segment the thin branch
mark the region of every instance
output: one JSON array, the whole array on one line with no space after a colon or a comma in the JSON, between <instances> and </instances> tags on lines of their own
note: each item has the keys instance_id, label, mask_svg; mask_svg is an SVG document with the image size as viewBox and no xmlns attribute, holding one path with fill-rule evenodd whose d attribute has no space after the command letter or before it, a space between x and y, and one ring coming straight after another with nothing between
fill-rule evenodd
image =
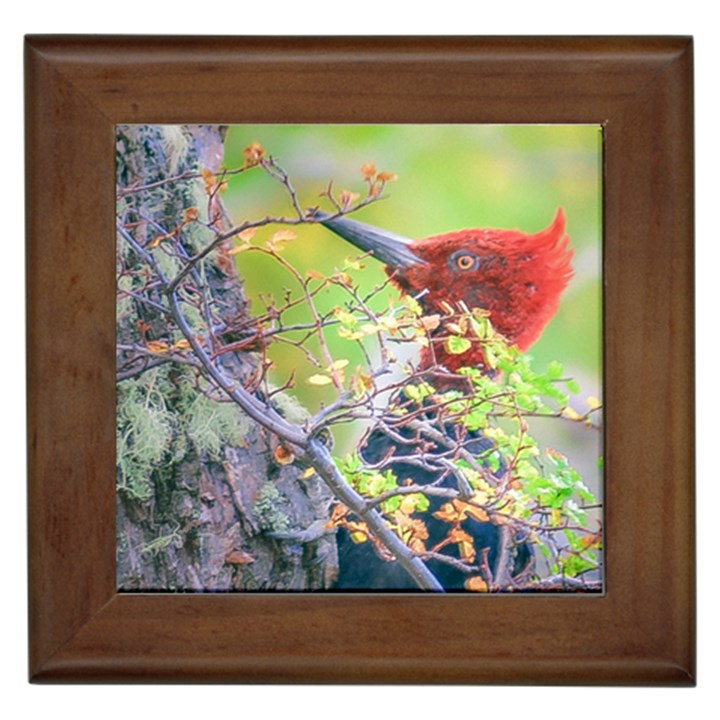
<instances>
[{"instance_id":1,"label":"thin branch","mask_svg":"<svg viewBox=\"0 0 720 720\"><path fill-rule=\"evenodd\" d=\"M381 542L415 581L421 589L444 592L442 586L424 564L390 529L377 511L367 506L364 499L352 488L347 483L325 446L317 439L311 438L308 443L307 462L312 465L338 499L362 519L376 538Z\"/></svg>"}]
</instances>

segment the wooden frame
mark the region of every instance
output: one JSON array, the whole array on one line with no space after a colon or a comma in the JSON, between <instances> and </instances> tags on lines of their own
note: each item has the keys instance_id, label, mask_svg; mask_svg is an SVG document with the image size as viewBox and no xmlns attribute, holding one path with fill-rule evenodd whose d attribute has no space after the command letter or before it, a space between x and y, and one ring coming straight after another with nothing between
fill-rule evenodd
<instances>
[{"instance_id":1,"label":"wooden frame","mask_svg":"<svg viewBox=\"0 0 720 720\"><path fill-rule=\"evenodd\" d=\"M115 38L35 36L26 39L30 613L30 676L32 681L156 681L667 684L688 685L695 683L695 575L694 558L692 41L686 38ZM606 419L606 592L604 596L495 596L279 594L213 595L117 594L115 589L114 460L114 142L116 123L286 122L602 123L605 133L604 343Z\"/></svg>"}]
</instances>

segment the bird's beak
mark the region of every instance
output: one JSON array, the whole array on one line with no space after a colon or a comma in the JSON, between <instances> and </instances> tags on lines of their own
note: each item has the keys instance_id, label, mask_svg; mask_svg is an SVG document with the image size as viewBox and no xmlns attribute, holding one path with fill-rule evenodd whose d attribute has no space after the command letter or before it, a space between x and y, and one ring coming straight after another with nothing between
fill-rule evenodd
<instances>
[{"instance_id":1,"label":"bird's beak","mask_svg":"<svg viewBox=\"0 0 720 720\"><path fill-rule=\"evenodd\" d=\"M376 227L340 216L336 217L317 210L310 216L316 219L323 225L364 252L368 253L391 268L400 268L412 265L424 264L426 263L411 250L412 240Z\"/></svg>"}]
</instances>

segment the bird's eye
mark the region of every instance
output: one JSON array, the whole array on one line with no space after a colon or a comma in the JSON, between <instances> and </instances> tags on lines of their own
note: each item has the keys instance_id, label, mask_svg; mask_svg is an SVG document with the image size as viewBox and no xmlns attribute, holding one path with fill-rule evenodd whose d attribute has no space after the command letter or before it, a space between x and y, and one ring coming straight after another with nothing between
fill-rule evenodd
<instances>
[{"instance_id":1,"label":"bird's eye","mask_svg":"<svg viewBox=\"0 0 720 720\"><path fill-rule=\"evenodd\" d=\"M466 251L459 251L450 256L450 264L453 269L457 269L463 271L469 271L478 267L478 260L477 256Z\"/></svg>"}]
</instances>

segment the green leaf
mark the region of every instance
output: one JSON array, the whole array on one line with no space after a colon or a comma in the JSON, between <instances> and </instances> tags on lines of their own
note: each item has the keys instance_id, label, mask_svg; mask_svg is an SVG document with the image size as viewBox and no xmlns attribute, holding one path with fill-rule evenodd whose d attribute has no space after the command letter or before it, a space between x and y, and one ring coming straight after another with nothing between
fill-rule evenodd
<instances>
[{"instance_id":1,"label":"green leaf","mask_svg":"<svg viewBox=\"0 0 720 720\"><path fill-rule=\"evenodd\" d=\"M572 379L565 380L565 385L569 393L574 394L580 394L580 386L576 381Z\"/></svg>"},{"instance_id":2,"label":"green leaf","mask_svg":"<svg viewBox=\"0 0 720 720\"><path fill-rule=\"evenodd\" d=\"M561 378L563 374L563 366L560 362L556 361L551 361L548 366L547 371L547 377L551 380L557 380Z\"/></svg>"},{"instance_id":3,"label":"green leaf","mask_svg":"<svg viewBox=\"0 0 720 720\"><path fill-rule=\"evenodd\" d=\"M459 355L465 353L470 348L472 344L470 340L459 336L454 335L446 338L444 345L446 351L451 354Z\"/></svg>"}]
</instances>

